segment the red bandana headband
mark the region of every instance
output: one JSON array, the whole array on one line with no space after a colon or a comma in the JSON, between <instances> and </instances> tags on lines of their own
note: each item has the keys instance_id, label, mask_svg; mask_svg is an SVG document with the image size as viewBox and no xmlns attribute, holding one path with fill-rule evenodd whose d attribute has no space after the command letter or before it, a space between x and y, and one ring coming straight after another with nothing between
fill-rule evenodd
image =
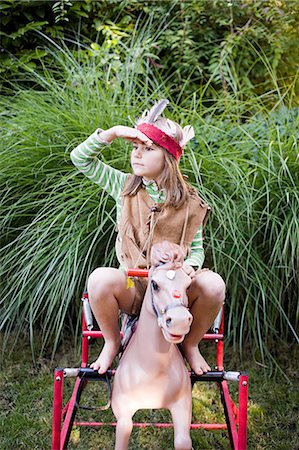
<instances>
[{"instance_id":1,"label":"red bandana headband","mask_svg":"<svg viewBox=\"0 0 299 450\"><path fill-rule=\"evenodd\" d=\"M150 124L146 123L141 124L137 126L138 131L139 130L154 142L164 148L176 158L178 161L182 154L182 147L171 137L158 128Z\"/></svg>"}]
</instances>

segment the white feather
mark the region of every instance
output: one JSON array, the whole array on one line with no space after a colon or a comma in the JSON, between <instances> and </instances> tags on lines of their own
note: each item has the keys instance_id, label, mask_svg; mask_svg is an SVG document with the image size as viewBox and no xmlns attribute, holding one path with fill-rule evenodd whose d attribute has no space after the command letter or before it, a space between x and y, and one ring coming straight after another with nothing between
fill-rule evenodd
<instances>
[{"instance_id":1,"label":"white feather","mask_svg":"<svg viewBox=\"0 0 299 450\"><path fill-rule=\"evenodd\" d=\"M154 123L162 113L166 107L169 103L170 102L166 99L161 99L153 105L151 109L149 111L144 118L144 122L151 124L155 124Z\"/></svg>"},{"instance_id":2,"label":"white feather","mask_svg":"<svg viewBox=\"0 0 299 450\"><path fill-rule=\"evenodd\" d=\"M146 122L146 115L148 114L148 110L145 110L142 114L142 116L140 118L136 119L135 124L135 128L142 123Z\"/></svg>"},{"instance_id":3,"label":"white feather","mask_svg":"<svg viewBox=\"0 0 299 450\"><path fill-rule=\"evenodd\" d=\"M177 131L177 127L176 126L171 120L167 119L167 124L169 128L169 130L172 132L169 134L175 135Z\"/></svg>"},{"instance_id":4,"label":"white feather","mask_svg":"<svg viewBox=\"0 0 299 450\"><path fill-rule=\"evenodd\" d=\"M189 125L188 125L183 128L183 136L179 143L181 147L184 147L188 141L190 141L195 135L193 126Z\"/></svg>"}]
</instances>

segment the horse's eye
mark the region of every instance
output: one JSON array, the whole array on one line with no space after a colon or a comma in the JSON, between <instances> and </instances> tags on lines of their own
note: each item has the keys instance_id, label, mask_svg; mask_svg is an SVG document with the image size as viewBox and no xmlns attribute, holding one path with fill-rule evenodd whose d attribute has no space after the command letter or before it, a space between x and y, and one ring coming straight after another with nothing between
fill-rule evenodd
<instances>
[{"instance_id":1,"label":"horse's eye","mask_svg":"<svg viewBox=\"0 0 299 450\"><path fill-rule=\"evenodd\" d=\"M157 281L152 280L152 286L155 291L158 291L159 289L159 287L157 283L155 282Z\"/></svg>"}]
</instances>

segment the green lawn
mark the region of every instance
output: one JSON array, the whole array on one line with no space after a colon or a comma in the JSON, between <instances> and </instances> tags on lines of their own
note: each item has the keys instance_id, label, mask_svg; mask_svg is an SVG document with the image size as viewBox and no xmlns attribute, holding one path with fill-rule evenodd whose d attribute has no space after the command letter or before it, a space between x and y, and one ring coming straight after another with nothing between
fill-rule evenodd
<instances>
[{"instance_id":1,"label":"green lawn","mask_svg":"<svg viewBox=\"0 0 299 450\"><path fill-rule=\"evenodd\" d=\"M47 358L40 359L33 367L29 346L23 338L12 355L6 355L1 368L0 387L1 392L0 401L0 449L49 449L51 441L51 425L53 382L53 367L58 366L78 366L79 357L69 342L60 348L53 363ZM265 367L251 356L240 361L238 356L231 347L226 349L226 370L247 369L250 375L249 400L249 425L248 448L253 450L268 449L294 450L299 449L298 424L299 420L298 407L299 403L298 368L295 364L298 359L298 348L281 346L275 350L279 356L277 360L290 381L279 371ZM214 384L197 384L193 390L193 419L202 422L225 420L220 409L218 393ZM114 429L106 427L101 429L73 429L69 449L108 450L113 449ZM142 430L134 429L131 439L130 449L173 449L172 430L146 429ZM193 445L196 450L213 449L225 450L230 448L226 432L216 431L211 432L200 430L192 432ZM86 405L99 405L101 388L98 383L89 383L82 397L82 403ZM169 420L168 411L141 411L136 414L134 419L138 421ZM80 411L80 418L99 420L101 413L101 420L113 420L111 410L104 413ZM210 362L214 361L211 350L204 344L204 353ZM65 391L70 394L73 380L65 380ZM93 343L92 354L98 354L98 344ZM237 387L231 384L234 394Z\"/></svg>"}]
</instances>

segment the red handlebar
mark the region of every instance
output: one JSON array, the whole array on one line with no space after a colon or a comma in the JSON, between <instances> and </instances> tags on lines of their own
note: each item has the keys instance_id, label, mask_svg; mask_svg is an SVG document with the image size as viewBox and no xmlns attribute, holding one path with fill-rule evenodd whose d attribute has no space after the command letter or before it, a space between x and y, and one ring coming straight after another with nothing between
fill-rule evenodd
<instances>
[{"instance_id":1,"label":"red handlebar","mask_svg":"<svg viewBox=\"0 0 299 450\"><path fill-rule=\"evenodd\" d=\"M127 272L127 276L136 277L148 277L148 272L150 272L146 269L128 269Z\"/></svg>"}]
</instances>

